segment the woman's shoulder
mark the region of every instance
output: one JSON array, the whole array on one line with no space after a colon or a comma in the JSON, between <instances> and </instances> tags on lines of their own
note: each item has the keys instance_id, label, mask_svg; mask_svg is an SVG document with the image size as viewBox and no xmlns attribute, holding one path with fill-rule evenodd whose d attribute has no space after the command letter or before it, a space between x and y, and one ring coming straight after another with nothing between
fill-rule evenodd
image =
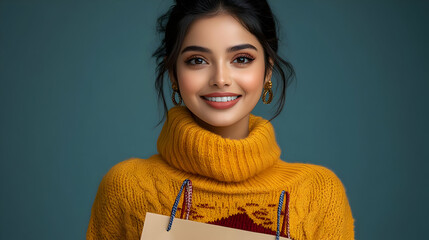
<instances>
[{"instance_id":1,"label":"woman's shoulder","mask_svg":"<svg viewBox=\"0 0 429 240\"><path fill-rule=\"evenodd\" d=\"M277 168L284 173L285 176L294 180L297 184L301 185L307 185L312 188L322 191L327 190L340 191L340 192L344 191L344 187L340 179L334 172L334 171L324 166L307 163L291 163L282 161L277 164Z\"/></svg>"},{"instance_id":2,"label":"woman's shoulder","mask_svg":"<svg viewBox=\"0 0 429 240\"><path fill-rule=\"evenodd\" d=\"M155 168L159 168L163 164L160 160L158 155L154 155L149 158L145 159L137 158L130 158L114 165L104 176L101 182L99 187L99 191L104 189L108 191L114 190L115 193L124 197L133 189L138 188L140 189L149 188L153 185L153 181L152 174Z\"/></svg>"},{"instance_id":3,"label":"woman's shoulder","mask_svg":"<svg viewBox=\"0 0 429 240\"><path fill-rule=\"evenodd\" d=\"M150 157L145 159L134 157L127 159L116 164L112 167L111 168L106 175L121 175L123 174L128 175L137 172L148 171L152 168L158 166L156 165L162 164L157 160L159 159L159 155L154 155Z\"/></svg>"},{"instance_id":4,"label":"woman's shoulder","mask_svg":"<svg viewBox=\"0 0 429 240\"><path fill-rule=\"evenodd\" d=\"M294 177L294 183L292 189L297 205L304 206L303 208L297 208L298 215L306 216L306 220L312 227L318 227L321 229L331 229L332 231L319 232L325 237L315 237L321 239L330 239L334 238L328 234L341 235L345 238L353 239L353 222L354 222L346 192L346 189L340 179L334 171L324 166L306 163L288 163L284 162L279 164L279 168L283 169L285 178L289 175ZM311 209L323 215L315 214L306 215L306 209Z\"/></svg>"},{"instance_id":5,"label":"woman's shoulder","mask_svg":"<svg viewBox=\"0 0 429 240\"><path fill-rule=\"evenodd\" d=\"M152 159L156 156L152 156L152 157L146 159L138 158L135 157L127 159L117 163L112 167L110 169L105 175L104 178L124 178L122 177L132 176L137 172L143 173L147 171L150 171L151 165L154 161Z\"/></svg>"}]
</instances>

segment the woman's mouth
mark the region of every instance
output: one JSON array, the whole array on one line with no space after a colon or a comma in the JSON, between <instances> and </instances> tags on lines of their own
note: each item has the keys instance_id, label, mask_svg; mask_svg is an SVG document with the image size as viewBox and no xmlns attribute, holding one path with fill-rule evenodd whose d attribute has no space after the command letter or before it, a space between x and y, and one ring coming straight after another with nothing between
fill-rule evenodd
<instances>
[{"instance_id":1,"label":"woman's mouth","mask_svg":"<svg viewBox=\"0 0 429 240\"><path fill-rule=\"evenodd\" d=\"M228 102L236 99L240 96L234 96L218 97L207 97L203 96L204 99L209 101L216 102Z\"/></svg>"},{"instance_id":2,"label":"woman's mouth","mask_svg":"<svg viewBox=\"0 0 429 240\"><path fill-rule=\"evenodd\" d=\"M226 94L208 94L210 95L201 96L202 99L210 106L217 109L227 109L232 107L241 99L241 95L239 95L235 94L227 96Z\"/></svg>"}]
</instances>

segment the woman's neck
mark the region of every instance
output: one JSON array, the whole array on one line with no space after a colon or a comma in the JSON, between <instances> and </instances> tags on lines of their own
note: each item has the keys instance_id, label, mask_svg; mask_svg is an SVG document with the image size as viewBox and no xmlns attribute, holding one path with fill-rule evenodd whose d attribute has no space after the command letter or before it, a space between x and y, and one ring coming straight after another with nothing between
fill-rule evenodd
<instances>
[{"instance_id":1,"label":"woman's neck","mask_svg":"<svg viewBox=\"0 0 429 240\"><path fill-rule=\"evenodd\" d=\"M181 171L198 175L224 182L239 182L250 178L273 166L280 158L281 151L276 142L274 130L272 126L267 120L250 114L245 120L248 124L239 126L248 126L247 134L242 134L241 137L248 136L241 139L232 139L226 138L214 132L201 127L196 121L196 119L187 108L183 107L174 107L169 110L166 121L164 124L157 142L157 149L162 158L171 166Z\"/></svg>"},{"instance_id":2,"label":"woman's neck","mask_svg":"<svg viewBox=\"0 0 429 240\"><path fill-rule=\"evenodd\" d=\"M232 125L228 126L224 126L218 127L210 125L203 121L193 114L192 114L194 118L198 125L207 130L219 135L224 138L235 139L240 140L238 139L243 139L247 137L249 133L249 115L247 115L243 118L237 122Z\"/></svg>"}]
</instances>

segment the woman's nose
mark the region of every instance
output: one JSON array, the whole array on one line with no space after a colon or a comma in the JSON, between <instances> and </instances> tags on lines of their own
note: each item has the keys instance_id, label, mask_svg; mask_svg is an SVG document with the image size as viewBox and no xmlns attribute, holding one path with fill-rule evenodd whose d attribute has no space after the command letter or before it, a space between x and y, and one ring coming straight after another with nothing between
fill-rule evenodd
<instances>
[{"instance_id":1,"label":"woman's nose","mask_svg":"<svg viewBox=\"0 0 429 240\"><path fill-rule=\"evenodd\" d=\"M213 73L210 80L210 84L211 86L215 86L219 88L222 88L226 86L230 86L231 84L231 79L228 68L222 64L218 64L213 70Z\"/></svg>"}]
</instances>

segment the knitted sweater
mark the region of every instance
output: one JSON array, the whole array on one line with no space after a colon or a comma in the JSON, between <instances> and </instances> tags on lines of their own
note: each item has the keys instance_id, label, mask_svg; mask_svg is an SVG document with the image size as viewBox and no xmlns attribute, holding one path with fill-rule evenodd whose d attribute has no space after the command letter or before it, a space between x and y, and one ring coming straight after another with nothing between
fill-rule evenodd
<instances>
[{"instance_id":1,"label":"knitted sweater","mask_svg":"<svg viewBox=\"0 0 429 240\"><path fill-rule=\"evenodd\" d=\"M157 142L158 154L146 159L132 158L115 165L102 179L93 206L86 239L139 239L143 228L146 211L169 216L182 182L186 179L192 180L193 189L192 204L189 220L225 226L275 235L277 224L277 208L280 194L283 189L290 194L289 211L290 235L293 240L316 239L354 239L353 219L347 197L342 183L334 173L326 168L310 164L288 163L280 160L280 150L276 142L273 127L267 120L251 115L249 122L249 134L247 138L238 140L224 138L200 127L194 120L190 112L184 107L175 107L170 110ZM180 207L175 217L180 217ZM179 205L182 206L183 196Z\"/></svg>"}]
</instances>

